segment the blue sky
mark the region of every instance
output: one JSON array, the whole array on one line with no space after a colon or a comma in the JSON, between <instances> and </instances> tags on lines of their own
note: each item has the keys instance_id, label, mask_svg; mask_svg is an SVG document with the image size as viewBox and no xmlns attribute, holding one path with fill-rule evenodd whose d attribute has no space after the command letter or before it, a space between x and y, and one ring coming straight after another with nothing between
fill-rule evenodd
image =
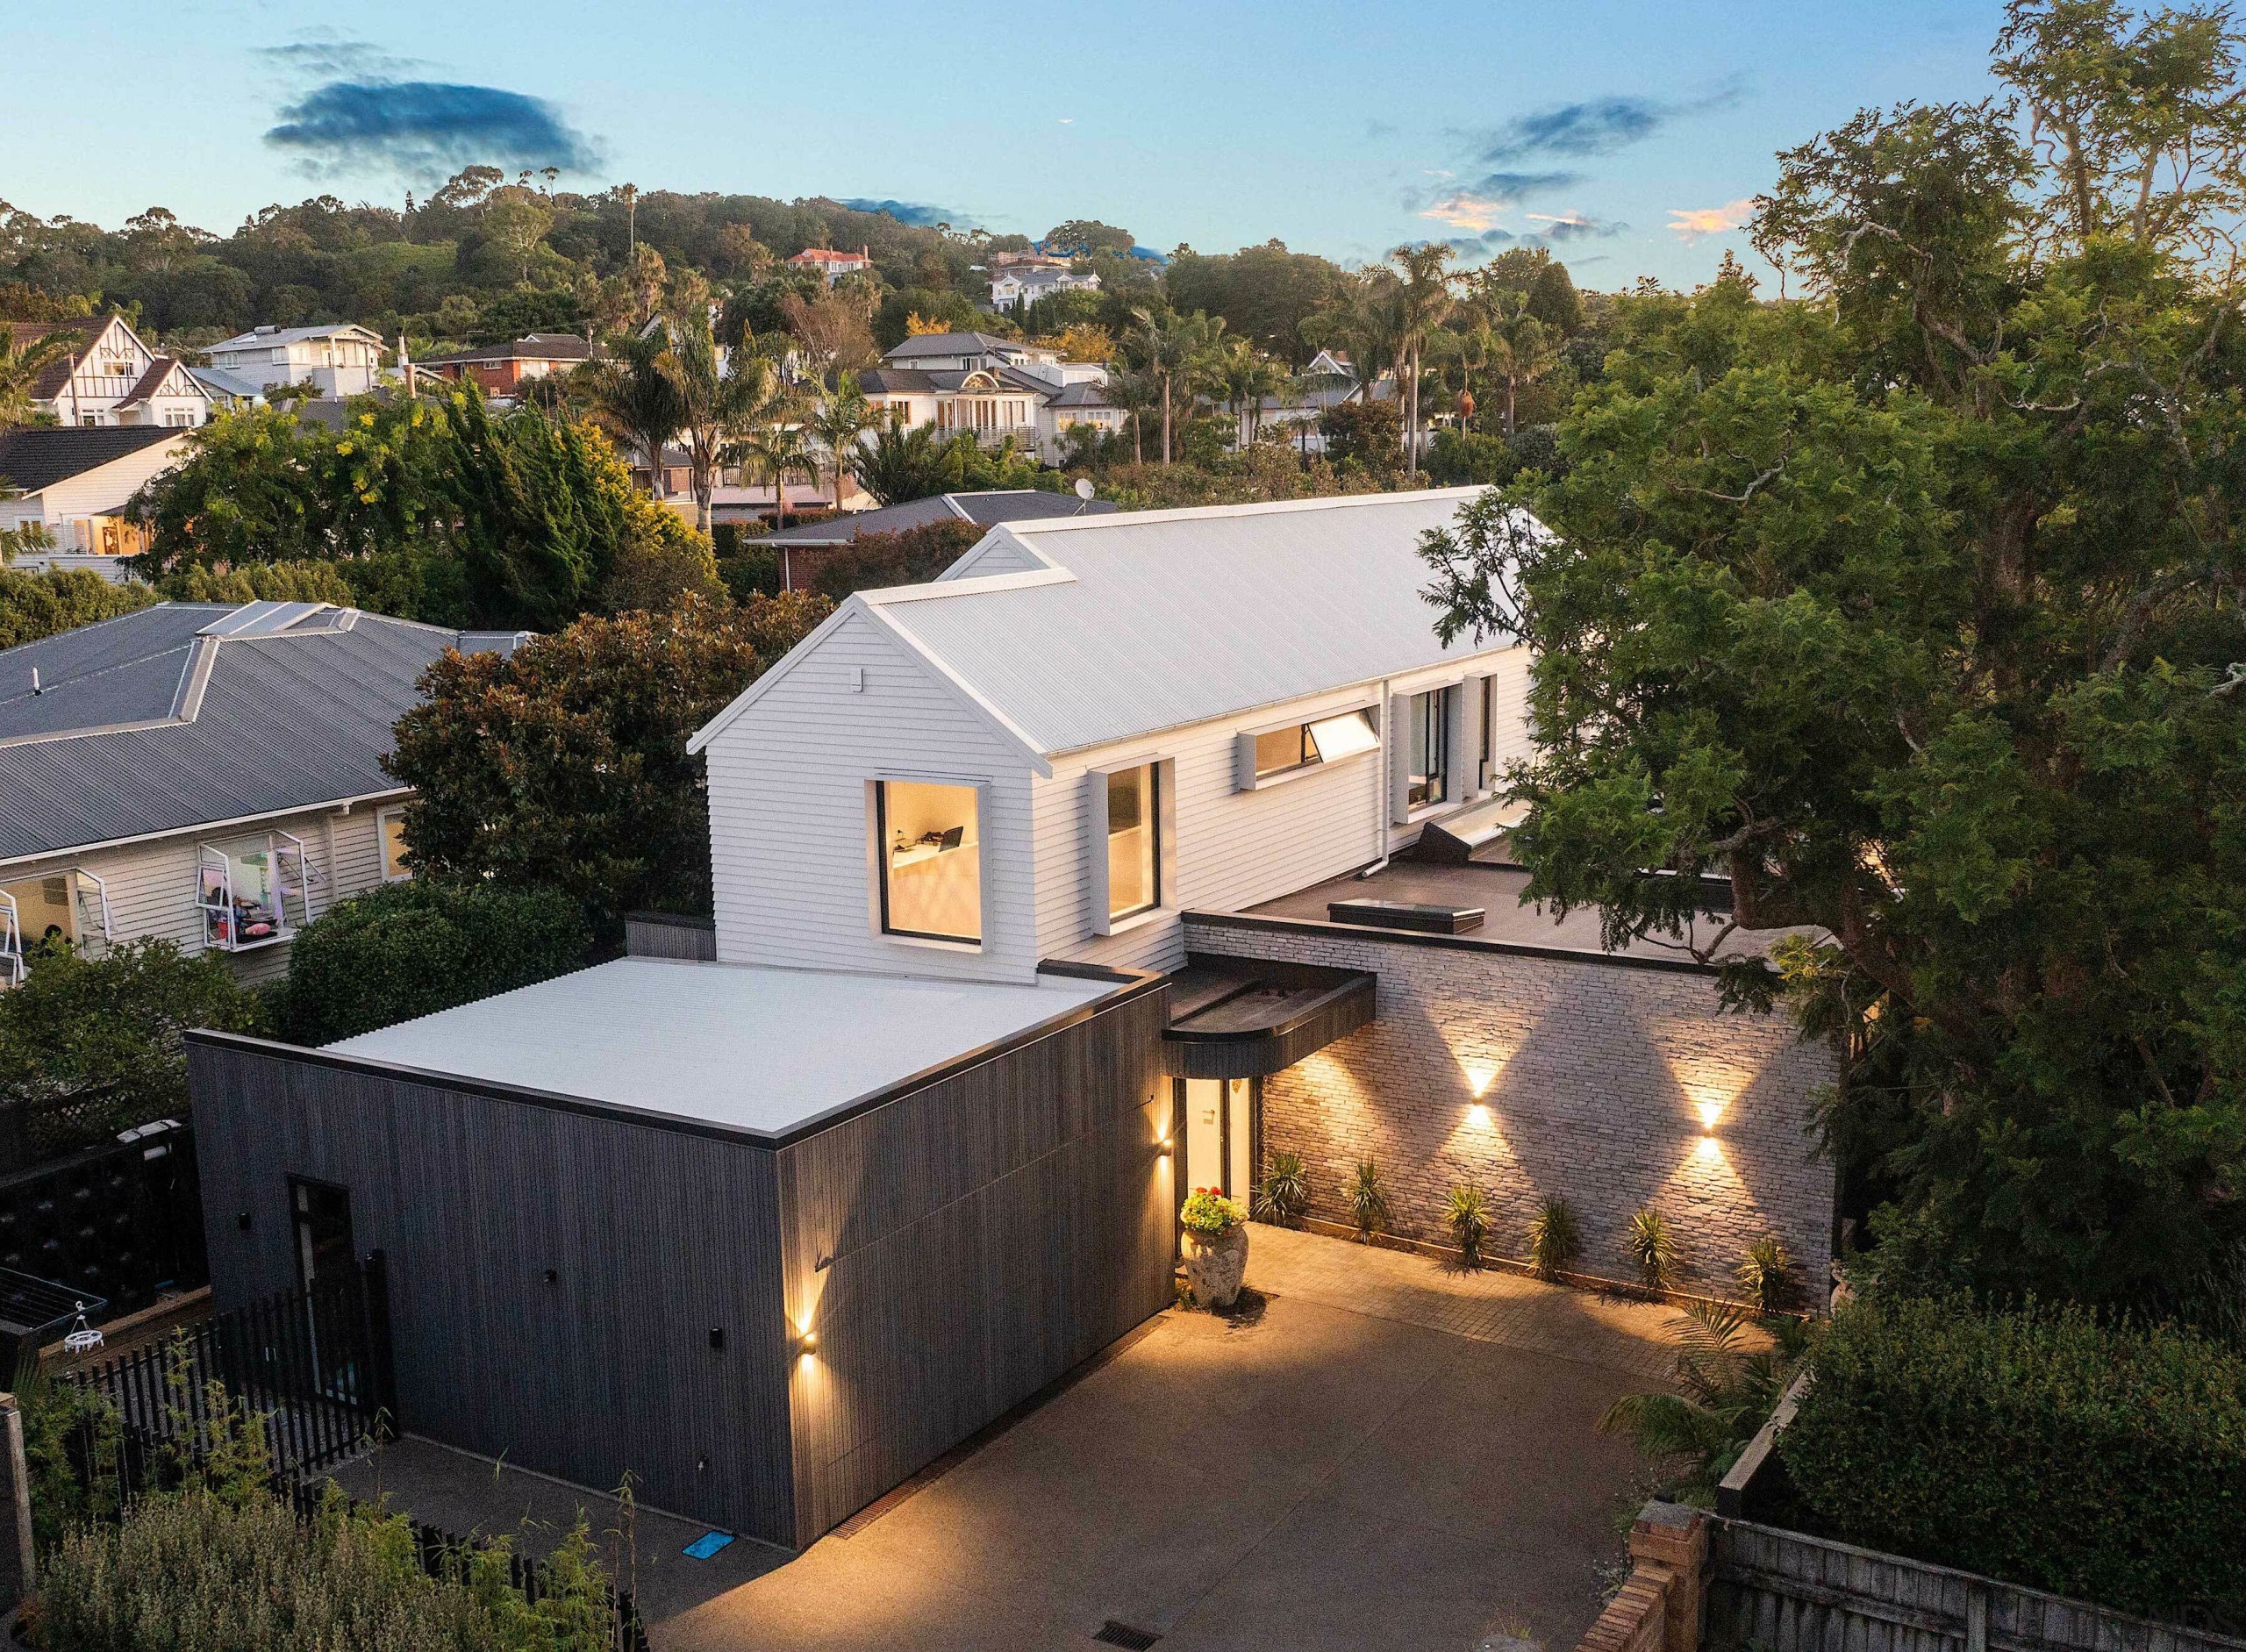
<instances>
[{"instance_id":1,"label":"blue sky","mask_svg":"<svg viewBox=\"0 0 2246 1652\"><path fill-rule=\"evenodd\" d=\"M1334 4L1332 0L1151 0L1017 7L864 0L846 8L662 0L489 4L396 0L387 5L86 0L55 7L0 0L11 58L69 67L76 91L0 103L0 197L27 211L115 223L154 203L221 232L261 204L329 190L350 199L395 200L478 147L574 161L571 183L891 199L941 208L956 220L1036 234L1068 216L1124 224L1145 244L1221 251L1272 238L1345 261L1374 258L1407 239L1549 239L1587 286L1618 287L1647 274L1689 285L1714 269L1746 200L1772 179L1775 154L1872 103L1981 95L1999 0L1792 4Z\"/></svg>"}]
</instances>

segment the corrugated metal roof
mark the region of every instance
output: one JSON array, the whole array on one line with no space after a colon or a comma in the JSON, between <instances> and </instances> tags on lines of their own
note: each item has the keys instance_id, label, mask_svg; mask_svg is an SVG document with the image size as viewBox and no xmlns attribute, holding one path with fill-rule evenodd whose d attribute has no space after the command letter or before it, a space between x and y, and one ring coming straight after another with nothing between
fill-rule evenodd
<instances>
[{"instance_id":1,"label":"corrugated metal roof","mask_svg":"<svg viewBox=\"0 0 2246 1652\"><path fill-rule=\"evenodd\" d=\"M381 768L397 719L418 702L417 678L447 647L511 648L516 638L460 633L361 612L347 628L333 611L293 616L295 628L229 637L207 635L213 623L239 611L222 605L167 604L0 653L0 861L329 803L397 788ZM207 667L207 680L188 720L175 714L194 675ZM30 693L32 668L39 669L41 693Z\"/></svg>"},{"instance_id":2,"label":"corrugated metal roof","mask_svg":"<svg viewBox=\"0 0 2246 1652\"><path fill-rule=\"evenodd\" d=\"M1463 638L1447 649L1434 637L1435 611L1420 596L1431 576L1417 553L1424 532L1451 523L1459 506L1482 491L1472 487L1278 504L1054 519L998 527L984 546L1042 560L1069 578L969 577L855 597L1049 754L1236 713L1486 651Z\"/></svg>"},{"instance_id":3,"label":"corrugated metal roof","mask_svg":"<svg viewBox=\"0 0 2246 1652\"><path fill-rule=\"evenodd\" d=\"M862 534L898 532L947 519L964 520L983 526L1047 517L1112 513L1119 509L1112 501L1083 501L1072 495L1028 489L950 493L938 495L782 530L762 537L753 543L826 546L847 543Z\"/></svg>"}]
</instances>

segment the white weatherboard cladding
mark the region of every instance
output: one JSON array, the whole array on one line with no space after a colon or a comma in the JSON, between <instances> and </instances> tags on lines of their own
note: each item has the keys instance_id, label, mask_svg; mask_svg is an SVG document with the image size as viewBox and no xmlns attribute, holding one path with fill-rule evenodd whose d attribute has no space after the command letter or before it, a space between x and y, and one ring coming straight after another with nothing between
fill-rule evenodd
<instances>
[{"instance_id":1,"label":"white weatherboard cladding","mask_svg":"<svg viewBox=\"0 0 2246 1652\"><path fill-rule=\"evenodd\" d=\"M963 577L883 604L886 616L1048 753L1069 752L1291 701L1327 689L1463 660L1480 650L1464 637L1446 648L1434 637L1434 611L1420 595L1432 576L1417 553L1422 533L1450 523L1474 488L1202 511L1134 513L1012 524L992 531L977 561L977 575L1006 565L999 554L1009 540L1072 576L1065 582L992 590Z\"/></svg>"},{"instance_id":2,"label":"white weatherboard cladding","mask_svg":"<svg viewBox=\"0 0 2246 1652\"><path fill-rule=\"evenodd\" d=\"M171 940L190 955L204 951L203 917L197 903L200 846L261 843L270 832L287 832L302 840L311 879L310 913L316 919L339 902L379 885L381 876L375 804L361 804L344 815L332 809L300 812L255 824L177 833L143 842L49 855L0 866L0 884L82 870L103 880L108 896L113 942L154 938ZM289 946L283 944L231 955L236 975L247 982L263 981L285 973Z\"/></svg>"},{"instance_id":3,"label":"white weatherboard cladding","mask_svg":"<svg viewBox=\"0 0 2246 1652\"><path fill-rule=\"evenodd\" d=\"M790 664L707 746L715 920L721 962L1029 982L1038 962L1033 913L1029 764L1022 750L869 615L850 613ZM866 784L882 777L979 783L984 940L978 952L883 936L876 926Z\"/></svg>"},{"instance_id":4,"label":"white weatherboard cladding","mask_svg":"<svg viewBox=\"0 0 2246 1652\"><path fill-rule=\"evenodd\" d=\"M1392 747L1248 790L1240 789L1239 735L1244 728L1309 720L1370 704L1377 690L1345 689L1305 698L1248 719L1220 719L1162 736L1104 747L1055 762L1053 778L1033 781L1037 849L1038 943L1041 955L1124 968L1175 969L1185 959L1178 910L1234 912L1374 862L1381 852L1381 819ZM1161 758L1174 792L1164 819L1173 829L1162 912L1107 936L1095 933L1095 833L1087 830L1085 773ZM1526 744L1526 733L1504 723L1527 672L1524 649L1472 661L1470 670L1499 677L1500 763ZM1452 669L1440 668L1393 679L1398 697L1456 676ZM1398 848L1417 834L1418 826L1390 832L1390 847Z\"/></svg>"}]
</instances>

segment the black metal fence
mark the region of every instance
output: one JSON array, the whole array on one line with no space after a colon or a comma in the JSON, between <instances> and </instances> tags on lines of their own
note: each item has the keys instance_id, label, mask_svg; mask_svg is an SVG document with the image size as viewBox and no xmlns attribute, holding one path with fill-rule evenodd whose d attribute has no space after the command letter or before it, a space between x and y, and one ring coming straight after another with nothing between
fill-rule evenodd
<instances>
[{"instance_id":1,"label":"black metal fence","mask_svg":"<svg viewBox=\"0 0 2246 1652\"><path fill-rule=\"evenodd\" d=\"M61 1380L105 1395L124 1423L128 1456L194 1451L225 1420L212 1412L213 1384L222 1384L226 1402L263 1418L265 1439L275 1477L301 1477L348 1459L370 1445L380 1429L398 1427L390 1352L386 1263L378 1253L362 1268L307 1290L280 1293L189 1327L171 1340L65 1371ZM124 1484L131 1491L145 1484L146 1462L124 1465Z\"/></svg>"}]
</instances>

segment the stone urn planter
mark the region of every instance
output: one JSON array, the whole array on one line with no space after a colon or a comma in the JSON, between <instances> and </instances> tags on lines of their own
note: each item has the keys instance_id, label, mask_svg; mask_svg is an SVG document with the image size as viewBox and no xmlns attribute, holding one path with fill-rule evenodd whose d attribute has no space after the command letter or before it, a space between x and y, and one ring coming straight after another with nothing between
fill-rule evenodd
<instances>
[{"instance_id":1,"label":"stone urn planter","mask_svg":"<svg viewBox=\"0 0 2246 1652\"><path fill-rule=\"evenodd\" d=\"M1217 1311L1231 1309L1241 1291L1248 1248L1246 1209L1239 1203L1212 1189L1196 1191L1182 1210L1184 1262L1187 1284L1198 1305Z\"/></svg>"}]
</instances>

